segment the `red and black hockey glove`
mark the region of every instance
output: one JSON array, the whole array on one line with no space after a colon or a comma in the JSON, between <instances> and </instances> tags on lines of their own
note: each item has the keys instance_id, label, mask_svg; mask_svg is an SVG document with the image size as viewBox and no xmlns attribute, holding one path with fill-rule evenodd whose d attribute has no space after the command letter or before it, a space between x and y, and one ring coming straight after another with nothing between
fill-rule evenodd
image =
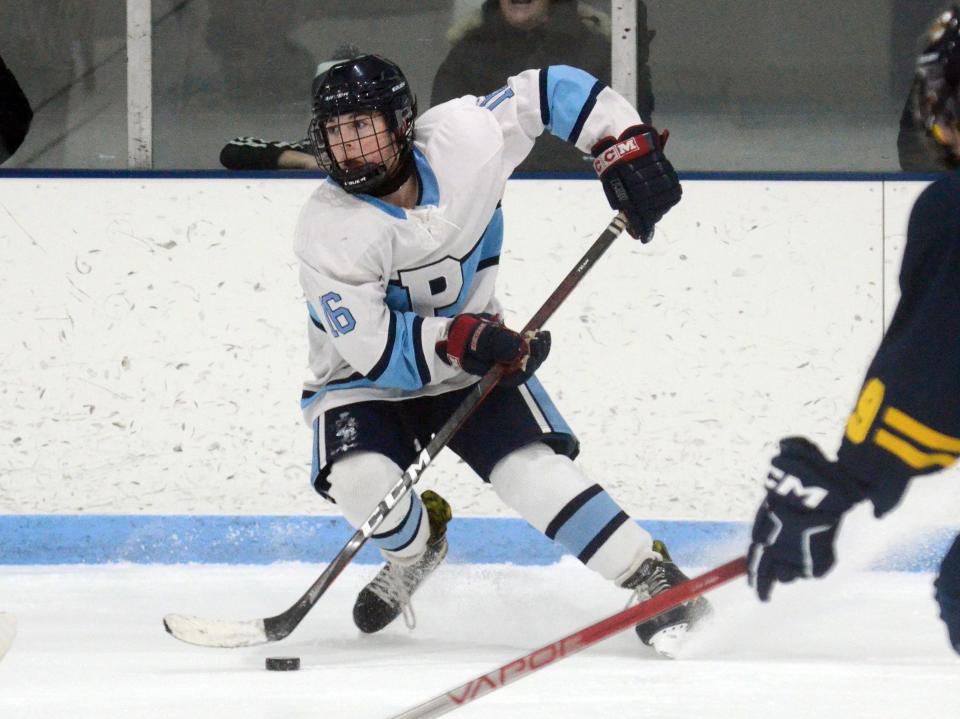
<instances>
[{"instance_id":1,"label":"red and black hockey glove","mask_svg":"<svg viewBox=\"0 0 960 719\"><path fill-rule=\"evenodd\" d=\"M645 243L652 239L655 225L669 209L681 200L682 190L678 177L672 165L662 152L669 134L666 130L660 135L651 125L630 126L616 139L609 136L602 139L593 146L594 167L601 180L611 208L624 212L628 222L627 230L634 237Z\"/></svg>"},{"instance_id":2,"label":"red and black hockey glove","mask_svg":"<svg viewBox=\"0 0 960 719\"><path fill-rule=\"evenodd\" d=\"M773 458L766 482L767 495L755 518L748 558L748 578L761 600L768 601L774 582L789 582L799 578L819 577L825 574L835 563L834 541L842 516L863 497L856 484L844 476L835 462L828 461L815 444L802 437L789 437L780 441L780 453Z\"/></svg>"},{"instance_id":3,"label":"red and black hockey glove","mask_svg":"<svg viewBox=\"0 0 960 719\"><path fill-rule=\"evenodd\" d=\"M516 386L530 379L549 354L550 346L550 332L540 331L526 338L504 326L498 317L487 314L463 314L455 316L449 328L447 339L437 345L438 356L473 375L484 375L497 363L505 365L506 371L500 382L506 386Z\"/></svg>"}]
</instances>

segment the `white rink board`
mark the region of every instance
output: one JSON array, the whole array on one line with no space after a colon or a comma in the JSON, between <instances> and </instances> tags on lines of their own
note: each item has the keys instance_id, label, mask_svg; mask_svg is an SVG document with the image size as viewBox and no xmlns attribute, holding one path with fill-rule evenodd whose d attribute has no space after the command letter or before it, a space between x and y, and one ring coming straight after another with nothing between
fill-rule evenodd
<instances>
[{"instance_id":1,"label":"white rink board","mask_svg":"<svg viewBox=\"0 0 960 719\"><path fill-rule=\"evenodd\" d=\"M297 212L316 180L230 179L0 179L0 357L0 514L103 513L210 514L338 514L307 486L310 432L301 421L297 402L306 362L306 316L290 242ZM636 517L675 519L748 519L760 494L759 476L776 439L785 433L807 433L833 449L883 327L883 288L889 293L910 205L923 183L787 181L686 181L684 200L661 224L650 246L621 238L550 322L555 348L540 376L583 443L582 466ZM513 181L504 200L507 235L500 270L500 292L512 324L519 325L537 308L612 217L598 185L592 181ZM456 458L445 453L420 484L441 488L462 517L510 514Z\"/></svg>"},{"instance_id":2,"label":"white rink board","mask_svg":"<svg viewBox=\"0 0 960 719\"><path fill-rule=\"evenodd\" d=\"M900 294L898 282L899 270L906 240L907 220L914 202L928 183L918 182L888 182L885 187L885 226L884 265L885 293L884 308L885 326L890 323Z\"/></svg>"}]
</instances>

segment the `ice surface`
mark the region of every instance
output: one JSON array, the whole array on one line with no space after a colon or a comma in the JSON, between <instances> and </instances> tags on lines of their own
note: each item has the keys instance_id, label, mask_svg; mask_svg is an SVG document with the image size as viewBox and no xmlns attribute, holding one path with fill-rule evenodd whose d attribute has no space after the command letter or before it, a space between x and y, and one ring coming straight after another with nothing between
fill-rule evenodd
<instances>
[{"instance_id":1,"label":"ice surface","mask_svg":"<svg viewBox=\"0 0 960 719\"><path fill-rule=\"evenodd\" d=\"M314 579L321 567L303 564L260 566L173 566L5 567L0 570L0 602L19 617L18 640L0 665L0 716L5 719L83 717L245 718L388 717L622 608L626 594L568 559L552 566L444 565L413 600L419 626L411 633L399 621L379 635L363 636L353 627L349 613L357 590L376 572L373 566L350 566L295 632L280 644L243 649L206 649L179 643L164 632L161 617L171 611L228 619L253 619L285 609ZM711 594L718 610L715 621L689 642L679 661L660 660L627 631L454 712L458 717L667 717L817 719L876 717L955 718L960 716L960 660L950 650L932 598L931 575L840 571L820 582L777 588L772 605L760 605L739 580ZM289 673L266 672L263 659L278 654L300 656L303 669Z\"/></svg>"}]
</instances>

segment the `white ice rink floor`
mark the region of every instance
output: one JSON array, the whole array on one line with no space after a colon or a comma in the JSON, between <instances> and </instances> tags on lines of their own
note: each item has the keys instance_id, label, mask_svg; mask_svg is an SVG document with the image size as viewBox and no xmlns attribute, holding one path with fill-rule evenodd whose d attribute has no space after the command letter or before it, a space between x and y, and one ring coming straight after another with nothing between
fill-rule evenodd
<instances>
[{"instance_id":1,"label":"white ice rink floor","mask_svg":"<svg viewBox=\"0 0 960 719\"><path fill-rule=\"evenodd\" d=\"M378 636L360 636L349 617L354 595L375 570L371 565L349 567L289 639L273 646L218 651L181 644L163 632L161 617L170 611L233 619L256 618L285 609L314 579L320 568L302 563L265 566L117 566L0 568L0 608L17 614L20 633L0 667L0 715L3 719L123 717L300 719L388 717L621 609L626 595L568 558L554 566L452 565L442 567L414 599L419 626L411 633L399 621ZM628 631L453 712L450 716L548 718L601 717L827 719L960 718L960 660L949 648L932 599L931 575L866 572L834 575L821 582L778 589L773 605L759 605L741 579L710 594L718 611L714 622L688 643L682 658L672 661L656 658ZM301 656L302 670L291 673L266 672L263 658L274 655Z\"/></svg>"}]
</instances>

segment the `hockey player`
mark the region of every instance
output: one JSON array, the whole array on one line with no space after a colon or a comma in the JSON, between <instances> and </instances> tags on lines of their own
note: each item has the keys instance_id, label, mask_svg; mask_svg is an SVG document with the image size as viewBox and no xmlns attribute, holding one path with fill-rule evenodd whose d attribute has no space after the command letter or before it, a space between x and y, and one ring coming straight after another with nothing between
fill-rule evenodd
<instances>
[{"instance_id":1,"label":"hockey player","mask_svg":"<svg viewBox=\"0 0 960 719\"><path fill-rule=\"evenodd\" d=\"M952 465L960 454L960 193L960 178L955 173L944 176L925 189L912 208L899 279L901 295L894 317L868 369L857 405L848 421L836 461L827 460L816 445L800 437L783 438L767 479L768 492L755 520L749 552L749 581L763 601L768 600L774 583L824 575L834 563L834 539L843 515L859 501L870 500L877 518L896 507L913 476L935 472ZM960 158L960 7L955 6L938 18L930 31L927 46L918 59L915 86L917 120L955 161ZM953 647L960 653L960 536L942 559L935 595Z\"/></svg>"},{"instance_id":2,"label":"hockey player","mask_svg":"<svg viewBox=\"0 0 960 719\"><path fill-rule=\"evenodd\" d=\"M358 527L478 381L497 362L509 371L448 445L513 509L595 571L645 599L685 579L660 542L656 542L573 463L579 444L534 374L550 351L549 333L523 337L505 326L494 288L504 230L500 203L508 177L545 129L595 155L610 206L625 212L632 236L649 239L656 222L681 198L678 177L661 150L664 139L619 95L586 73L563 65L522 72L484 97L467 96L436 106L417 119L415 99L399 67L377 55L364 55L333 65L315 91L310 135L319 163L329 176L308 200L297 223L295 247L309 312L310 364L314 379L306 384L301 405L314 431L313 483L318 493L337 503L347 520ZM409 493L372 536L387 562L356 599L354 621L363 632L378 632L402 613L412 626L410 596L446 556L445 527L451 516L449 505L433 492ZM705 602L697 600L636 628L643 642L662 648L708 610Z\"/></svg>"}]
</instances>

